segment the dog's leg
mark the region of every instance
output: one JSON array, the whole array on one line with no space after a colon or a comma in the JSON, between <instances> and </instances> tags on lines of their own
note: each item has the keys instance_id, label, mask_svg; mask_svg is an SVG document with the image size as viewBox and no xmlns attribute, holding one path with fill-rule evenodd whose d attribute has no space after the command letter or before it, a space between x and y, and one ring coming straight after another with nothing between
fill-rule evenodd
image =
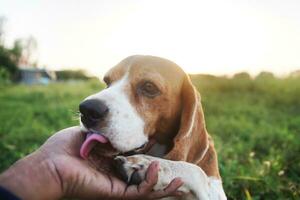
<instances>
[{"instance_id":1,"label":"dog's leg","mask_svg":"<svg viewBox=\"0 0 300 200\"><path fill-rule=\"evenodd\" d=\"M181 198L183 199L208 200L221 200L226 199L226 197L223 190L221 181L215 178L207 177L204 171L199 167L193 164L181 161L172 161L150 156L144 155L135 155L126 157L120 156L116 157L116 160L118 163L120 173L123 174L124 180L129 184L139 184L145 177L146 172L148 167L152 161L159 161L160 167L159 172L159 176L158 181L154 188L156 190L161 190L165 188L171 181L173 178L180 177L184 183L178 190L187 194Z\"/></svg>"}]
</instances>

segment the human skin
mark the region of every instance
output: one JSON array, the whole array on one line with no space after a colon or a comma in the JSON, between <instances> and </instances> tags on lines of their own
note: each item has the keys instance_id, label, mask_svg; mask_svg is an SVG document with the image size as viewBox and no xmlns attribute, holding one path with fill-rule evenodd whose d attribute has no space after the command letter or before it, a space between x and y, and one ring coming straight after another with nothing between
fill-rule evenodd
<instances>
[{"instance_id":1,"label":"human skin","mask_svg":"<svg viewBox=\"0 0 300 200\"><path fill-rule=\"evenodd\" d=\"M128 186L124 182L113 176L99 172L91 166L88 160L83 160L79 155L79 149L84 140L84 136L79 127L71 127L58 132L51 137L37 150L31 154L13 164L10 168L0 175L0 185L23 199L41 199L48 200L59 199L65 197L71 197L89 199L155 199L170 196L179 196L183 193L176 191L183 183L179 178L175 178L164 190L156 191L152 190L158 179L159 162L154 162L149 166L145 180L138 186L134 185Z\"/></svg>"}]
</instances>

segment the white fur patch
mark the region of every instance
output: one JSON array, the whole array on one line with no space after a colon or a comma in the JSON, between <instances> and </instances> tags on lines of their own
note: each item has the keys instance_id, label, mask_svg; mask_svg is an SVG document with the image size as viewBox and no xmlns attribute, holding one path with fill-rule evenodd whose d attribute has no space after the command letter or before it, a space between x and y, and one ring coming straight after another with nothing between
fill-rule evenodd
<instances>
[{"instance_id":1,"label":"white fur patch","mask_svg":"<svg viewBox=\"0 0 300 200\"><path fill-rule=\"evenodd\" d=\"M106 121L107 126L101 128L100 132L108 139L114 148L121 152L126 152L138 148L147 142L148 142L148 139L144 132L144 122L137 112L135 108L131 104L129 100L128 94L125 93L125 89L129 83L128 74L125 74L120 80L114 83L108 88L86 98L86 99L98 99L104 102L108 108L109 112Z\"/></svg>"},{"instance_id":2,"label":"white fur patch","mask_svg":"<svg viewBox=\"0 0 300 200\"><path fill-rule=\"evenodd\" d=\"M218 179L215 177L208 177L210 185L210 189L211 199L225 199L223 200L227 199L227 198L224 191L222 184L222 181Z\"/></svg>"}]
</instances>

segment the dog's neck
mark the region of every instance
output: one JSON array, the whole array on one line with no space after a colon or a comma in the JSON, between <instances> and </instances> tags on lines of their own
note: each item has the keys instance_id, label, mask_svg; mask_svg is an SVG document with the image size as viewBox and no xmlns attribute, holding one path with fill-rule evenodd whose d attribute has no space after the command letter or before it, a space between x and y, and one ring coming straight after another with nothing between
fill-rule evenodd
<instances>
[{"instance_id":1,"label":"dog's neck","mask_svg":"<svg viewBox=\"0 0 300 200\"><path fill-rule=\"evenodd\" d=\"M168 145L164 144L155 143L146 154L151 156L163 158L167 153L169 149Z\"/></svg>"}]
</instances>

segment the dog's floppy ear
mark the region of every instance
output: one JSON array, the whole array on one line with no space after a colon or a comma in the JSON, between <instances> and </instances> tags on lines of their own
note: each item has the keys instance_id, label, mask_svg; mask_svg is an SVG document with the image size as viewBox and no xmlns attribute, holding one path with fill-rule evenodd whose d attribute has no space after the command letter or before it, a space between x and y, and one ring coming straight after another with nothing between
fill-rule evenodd
<instances>
[{"instance_id":1,"label":"dog's floppy ear","mask_svg":"<svg viewBox=\"0 0 300 200\"><path fill-rule=\"evenodd\" d=\"M200 99L200 94L193 85L188 75L185 75L181 90L182 106L180 125L178 132L173 141L174 145L170 152L166 156L167 159L174 160L181 160L190 162L194 163L198 163L202 159L208 148L208 135L205 127L205 123L204 116Z\"/></svg>"}]
</instances>

